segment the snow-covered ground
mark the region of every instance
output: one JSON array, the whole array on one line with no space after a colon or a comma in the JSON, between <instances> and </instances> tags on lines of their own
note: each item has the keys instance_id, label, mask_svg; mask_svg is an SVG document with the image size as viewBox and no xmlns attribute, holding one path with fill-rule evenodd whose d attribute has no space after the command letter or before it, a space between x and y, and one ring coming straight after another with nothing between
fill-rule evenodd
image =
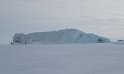
<instances>
[{"instance_id":1,"label":"snow-covered ground","mask_svg":"<svg viewBox=\"0 0 124 74\"><path fill-rule=\"evenodd\" d=\"M35 45L0 45L0 74L124 74L124 45L115 44L107 43L102 43L100 44L71 44L47 45L33 44Z\"/></svg>"}]
</instances>

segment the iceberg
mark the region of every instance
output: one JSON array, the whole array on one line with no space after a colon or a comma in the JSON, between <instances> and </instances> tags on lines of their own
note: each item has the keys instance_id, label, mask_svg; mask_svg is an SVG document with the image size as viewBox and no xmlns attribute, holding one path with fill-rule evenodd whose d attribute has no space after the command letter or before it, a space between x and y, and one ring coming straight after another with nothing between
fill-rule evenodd
<instances>
[{"instance_id":1,"label":"iceberg","mask_svg":"<svg viewBox=\"0 0 124 74\"><path fill-rule=\"evenodd\" d=\"M33 44L37 43L44 44L62 44L77 43L109 43L110 41L110 39L103 37L97 36L99 35L92 34L88 34L81 31L77 29L64 29L56 31L42 32L38 32L26 34L20 33L15 34L13 38L13 44Z\"/></svg>"}]
</instances>

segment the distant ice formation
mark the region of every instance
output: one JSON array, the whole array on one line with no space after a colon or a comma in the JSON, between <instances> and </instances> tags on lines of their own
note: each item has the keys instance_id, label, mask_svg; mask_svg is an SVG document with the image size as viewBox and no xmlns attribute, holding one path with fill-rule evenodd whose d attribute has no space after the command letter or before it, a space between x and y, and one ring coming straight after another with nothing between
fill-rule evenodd
<instances>
[{"instance_id":1,"label":"distant ice formation","mask_svg":"<svg viewBox=\"0 0 124 74\"><path fill-rule=\"evenodd\" d=\"M124 40L119 40L113 43L117 44L124 44Z\"/></svg>"},{"instance_id":2,"label":"distant ice formation","mask_svg":"<svg viewBox=\"0 0 124 74\"><path fill-rule=\"evenodd\" d=\"M38 43L45 44L63 44L67 43L65 44L74 43L107 43L111 41L107 38L98 36L99 35L91 34L87 34L83 32L79 31L81 30L73 29L63 29L58 31L44 32L39 32L26 34L20 33L15 34L15 36L13 38L13 44L33 44L37 43L40 44Z\"/></svg>"}]
</instances>

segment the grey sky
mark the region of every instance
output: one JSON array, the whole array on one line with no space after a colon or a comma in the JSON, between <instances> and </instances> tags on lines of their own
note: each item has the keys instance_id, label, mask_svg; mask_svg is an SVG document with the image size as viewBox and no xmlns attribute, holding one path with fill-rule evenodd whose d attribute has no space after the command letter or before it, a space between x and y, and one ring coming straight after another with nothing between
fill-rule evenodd
<instances>
[{"instance_id":1,"label":"grey sky","mask_svg":"<svg viewBox=\"0 0 124 74\"><path fill-rule=\"evenodd\" d=\"M51 30L57 30L65 28L74 28L79 29L85 32L90 33L94 33L103 36L108 37L112 39L124 39L124 1L122 0L0 0L0 44L4 43L8 43L12 40L12 36L16 33L21 33L19 32L26 33L35 32L39 32Z\"/></svg>"}]
</instances>

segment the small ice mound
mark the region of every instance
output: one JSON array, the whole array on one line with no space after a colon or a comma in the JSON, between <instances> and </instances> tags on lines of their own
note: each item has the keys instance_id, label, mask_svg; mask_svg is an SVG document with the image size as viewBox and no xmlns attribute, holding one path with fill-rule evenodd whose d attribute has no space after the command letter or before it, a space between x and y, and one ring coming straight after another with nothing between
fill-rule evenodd
<instances>
[{"instance_id":1,"label":"small ice mound","mask_svg":"<svg viewBox=\"0 0 124 74\"><path fill-rule=\"evenodd\" d=\"M124 44L124 40L119 40L114 43L118 44Z\"/></svg>"}]
</instances>

